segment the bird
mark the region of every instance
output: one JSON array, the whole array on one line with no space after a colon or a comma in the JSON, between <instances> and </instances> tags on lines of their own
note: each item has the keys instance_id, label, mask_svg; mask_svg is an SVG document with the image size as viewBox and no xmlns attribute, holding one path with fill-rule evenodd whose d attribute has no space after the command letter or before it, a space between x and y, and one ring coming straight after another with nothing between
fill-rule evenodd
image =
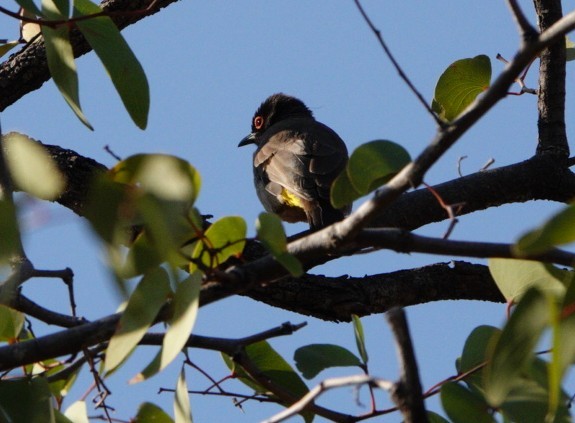
<instances>
[{"instance_id":1,"label":"bird","mask_svg":"<svg viewBox=\"0 0 575 423\"><path fill-rule=\"evenodd\" d=\"M330 201L330 188L336 178L346 167L348 160L348 153L345 143L335 131L315 119L311 110L300 99L281 93L277 93L267 98L259 107L252 118L251 133L241 140L237 147L254 144L257 148L253 156L254 183L258 197L266 211L277 214L285 222L308 222L311 231L315 231L343 219L351 211L351 205L338 209L334 208Z\"/></svg>"}]
</instances>

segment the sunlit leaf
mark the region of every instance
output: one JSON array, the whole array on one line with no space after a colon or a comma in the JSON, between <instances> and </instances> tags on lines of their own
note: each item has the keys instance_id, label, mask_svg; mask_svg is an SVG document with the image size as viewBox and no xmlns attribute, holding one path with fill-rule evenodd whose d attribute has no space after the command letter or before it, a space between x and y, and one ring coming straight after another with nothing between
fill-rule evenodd
<instances>
[{"instance_id":1,"label":"sunlit leaf","mask_svg":"<svg viewBox=\"0 0 575 423\"><path fill-rule=\"evenodd\" d=\"M171 292L168 276L165 270L160 268L151 271L144 276L132 294L119 322L118 327L110 340L106 353L105 362L105 368L108 373L116 369L132 352L138 343L153 323L159 311L164 304Z\"/></svg>"},{"instance_id":2,"label":"sunlit leaf","mask_svg":"<svg viewBox=\"0 0 575 423\"><path fill-rule=\"evenodd\" d=\"M199 194L201 179L197 170L186 161L175 156L162 154L137 154L123 160L115 165L110 171L114 181L129 184L136 184L144 191L154 195L161 199L171 201L185 201L192 205Z\"/></svg>"},{"instance_id":3,"label":"sunlit leaf","mask_svg":"<svg viewBox=\"0 0 575 423\"><path fill-rule=\"evenodd\" d=\"M26 20L22 19L20 23L20 39L29 42L41 34L41 27L38 23L25 21ZM38 19L38 15L24 8L20 9L19 14L22 18L28 18L36 20ZM35 4L32 3L35 8Z\"/></svg>"},{"instance_id":4,"label":"sunlit leaf","mask_svg":"<svg viewBox=\"0 0 575 423\"><path fill-rule=\"evenodd\" d=\"M43 423L54 422L55 418L51 402L51 395L48 383L45 378L40 377L36 377L31 379L27 378L23 379L0 380L0 420L10 422Z\"/></svg>"},{"instance_id":5,"label":"sunlit leaf","mask_svg":"<svg viewBox=\"0 0 575 423\"><path fill-rule=\"evenodd\" d=\"M47 200L54 200L59 196L65 187L66 183L65 179L48 153L39 143L23 134L12 132L3 137L6 147L6 157L8 164L15 186L19 189L39 198Z\"/></svg>"},{"instance_id":6,"label":"sunlit leaf","mask_svg":"<svg viewBox=\"0 0 575 423\"><path fill-rule=\"evenodd\" d=\"M520 238L515 246L515 251L519 254L536 254L544 252L557 246L567 244L575 241L575 205L568 205L549 219L542 226L527 233Z\"/></svg>"},{"instance_id":7,"label":"sunlit leaf","mask_svg":"<svg viewBox=\"0 0 575 423\"><path fill-rule=\"evenodd\" d=\"M171 306L173 310L172 315L167 322L168 326L159 355L139 374L131 380L131 383L139 382L148 379L165 368L180 353L191 334L196 319L199 306L199 296L202 276L200 272L195 272L179 283L176 289Z\"/></svg>"},{"instance_id":8,"label":"sunlit leaf","mask_svg":"<svg viewBox=\"0 0 575 423\"><path fill-rule=\"evenodd\" d=\"M363 327L361 320L357 315L353 314L352 319L356 344L359 353L361 358L364 365L367 365L369 359L365 343L365 339Z\"/></svg>"},{"instance_id":9,"label":"sunlit leaf","mask_svg":"<svg viewBox=\"0 0 575 423\"><path fill-rule=\"evenodd\" d=\"M441 402L446 413L453 423L490 423L496 421L489 412L489 407L482 397L466 388L458 383L452 382L448 382L441 387Z\"/></svg>"},{"instance_id":10,"label":"sunlit leaf","mask_svg":"<svg viewBox=\"0 0 575 423\"><path fill-rule=\"evenodd\" d=\"M488 356L488 361L483 373L484 378L485 396L491 406L497 407L504 403L508 394L518 382L521 376L533 358L534 350L543 330L549 322L548 300L538 289L530 289L524 295L499 336L494 338Z\"/></svg>"},{"instance_id":11,"label":"sunlit leaf","mask_svg":"<svg viewBox=\"0 0 575 423\"><path fill-rule=\"evenodd\" d=\"M569 272L544 263L524 260L508 259L498 259L489 259L489 270L498 287L507 301L517 302L529 288L536 287L542 291L552 293L557 296L563 295L565 291L565 286L564 281L569 280Z\"/></svg>"},{"instance_id":12,"label":"sunlit leaf","mask_svg":"<svg viewBox=\"0 0 575 423\"><path fill-rule=\"evenodd\" d=\"M186 382L184 369L182 367L177 383L175 393L174 403L174 407L175 423L192 423L192 419L191 410L188 391Z\"/></svg>"},{"instance_id":13,"label":"sunlit leaf","mask_svg":"<svg viewBox=\"0 0 575 423\"><path fill-rule=\"evenodd\" d=\"M258 238L275 259L283 266L294 276L300 276L303 272L303 268L300 261L294 256L287 252L287 242L285 232L282 224L279 218L276 214L268 213L261 213L256 222L256 229Z\"/></svg>"},{"instance_id":14,"label":"sunlit leaf","mask_svg":"<svg viewBox=\"0 0 575 423\"><path fill-rule=\"evenodd\" d=\"M42 30L46 52L48 66L51 75L56 85L67 103L71 108L82 123L92 130L94 130L83 113L80 105L78 77L72 49L69 38L69 30L68 26L64 25L53 28L43 25ZM48 18L59 19L63 17L52 10L46 9L43 1L43 12Z\"/></svg>"},{"instance_id":15,"label":"sunlit leaf","mask_svg":"<svg viewBox=\"0 0 575 423\"><path fill-rule=\"evenodd\" d=\"M236 216L228 216L220 219L213 223L205 232L203 237L197 244L192 254L192 259L201 261L202 265L212 269L223 263L229 258L233 256L239 256L243 250L246 240L245 240L247 228L246 224L243 218Z\"/></svg>"},{"instance_id":16,"label":"sunlit leaf","mask_svg":"<svg viewBox=\"0 0 575 423\"><path fill-rule=\"evenodd\" d=\"M23 327L25 319L25 315L22 313L6 306L0 304L0 342L14 342L18 337Z\"/></svg>"},{"instance_id":17,"label":"sunlit leaf","mask_svg":"<svg viewBox=\"0 0 575 423\"><path fill-rule=\"evenodd\" d=\"M89 423L87 407L85 401L76 401L69 406L65 411L64 415L74 423Z\"/></svg>"},{"instance_id":18,"label":"sunlit leaf","mask_svg":"<svg viewBox=\"0 0 575 423\"><path fill-rule=\"evenodd\" d=\"M135 418L135 423L174 423L171 417L159 407L152 403L146 402L141 404L138 410L138 412Z\"/></svg>"},{"instance_id":19,"label":"sunlit leaf","mask_svg":"<svg viewBox=\"0 0 575 423\"><path fill-rule=\"evenodd\" d=\"M102 62L134 123L141 129L146 129L150 103L150 96L148 82L142 67L117 27L109 17L104 16L76 21L77 26ZM88 0L74 0L74 17L84 16L101 12L101 8Z\"/></svg>"},{"instance_id":20,"label":"sunlit leaf","mask_svg":"<svg viewBox=\"0 0 575 423\"><path fill-rule=\"evenodd\" d=\"M362 367L362 362L356 356L346 349L337 345L325 344L312 344L297 349L294 354L294 358L296 366L304 378L309 379L313 378L325 369L335 367L346 367L355 366Z\"/></svg>"},{"instance_id":21,"label":"sunlit leaf","mask_svg":"<svg viewBox=\"0 0 575 423\"><path fill-rule=\"evenodd\" d=\"M489 57L485 55L480 55L473 58L459 60L451 64L440 77L436 86L432 107L435 112L443 119L447 121L452 121L464 111L476 98L480 94L489 87L491 78L491 63Z\"/></svg>"},{"instance_id":22,"label":"sunlit leaf","mask_svg":"<svg viewBox=\"0 0 575 423\"><path fill-rule=\"evenodd\" d=\"M409 154L403 147L398 144L391 141L383 140L376 140L361 145L353 151L349 159L347 170L348 176L355 189L363 194L366 194L371 191L382 185L411 161Z\"/></svg>"},{"instance_id":23,"label":"sunlit leaf","mask_svg":"<svg viewBox=\"0 0 575 423\"><path fill-rule=\"evenodd\" d=\"M49 19L67 19L70 14L70 0L41 0L42 8L42 16L43 16ZM33 8L31 9L23 5L27 10L33 11ZM26 6L31 6L28 2Z\"/></svg>"}]
</instances>

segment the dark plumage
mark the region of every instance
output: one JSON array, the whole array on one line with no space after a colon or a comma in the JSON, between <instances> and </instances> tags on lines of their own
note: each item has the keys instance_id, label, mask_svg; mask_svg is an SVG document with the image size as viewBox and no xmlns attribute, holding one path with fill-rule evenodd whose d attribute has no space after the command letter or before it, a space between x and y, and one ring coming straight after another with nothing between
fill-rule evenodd
<instances>
[{"instance_id":1,"label":"dark plumage","mask_svg":"<svg viewBox=\"0 0 575 423\"><path fill-rule=\"evenodd\" d=\"M257 147L253 161L255 186L259 198L266 210L277 214L284 220L290 222L307 221L313 231L340 220L349 213L350 207L343 209L334 209L330 202L330 188L334 180L345 167L348 159L348 153L344 142L332 129L315 120L311 111L299 99L279 93L271 96L263 102L254 115L252 122L252 132L238 144L242 146L254 143Z\"/></svg>"}]
</instances>

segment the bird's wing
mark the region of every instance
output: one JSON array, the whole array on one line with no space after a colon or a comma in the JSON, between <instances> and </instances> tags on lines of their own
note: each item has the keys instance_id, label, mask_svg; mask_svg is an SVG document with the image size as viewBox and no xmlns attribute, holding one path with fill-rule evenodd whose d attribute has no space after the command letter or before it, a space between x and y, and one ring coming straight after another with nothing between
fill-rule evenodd
<instances>
[{"instance_id":1,"label":"bird's wing","mask_svg":"<svg viewBox=\"0 0 575 423\"><path fill-rule=\"evenodd\" d=\"M343 169L347 161L347 151L344 143L333 131L317 122L305 131L282 130L276 133L267 140L255 154L254 163L256 167L263 166L271 184L278 184L295 194L308 201L315 201L321 198L325 200L329 199L329 189L334 179Z\"/></svg>"}]
</instances>

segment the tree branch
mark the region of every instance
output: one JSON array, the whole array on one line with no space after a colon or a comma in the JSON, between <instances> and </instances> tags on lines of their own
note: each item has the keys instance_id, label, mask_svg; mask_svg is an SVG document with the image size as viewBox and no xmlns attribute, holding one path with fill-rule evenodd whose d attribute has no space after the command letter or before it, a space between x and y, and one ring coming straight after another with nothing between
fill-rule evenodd
<instances>
[{"instance_id":1,"label":"tree branch","mask_svg":"<svg viewBox=\"0 0 575 423\"><path fill-rule=\"evenodd\" d=\"M405 314L401 308L395 308L386 313L386 318L391 328L394 335L400 368L400 380L394 384L392 391L392 398L402 412L405 423L424 423L428 422L427 413L424 404L421 385L418 368Z\"/></svg>"},{"instance_id":2,"label":"tree branch","mask_svg":"<svg viewBox=\"0 0 575 423\"><path fill-rule=\"evenodd\" d=\"M539 131L537 154L551 154L558 158L565 159L570 155L565 126L565 90L566 68L566 53L564 36L563 36L542 51L540 58L538 100L538 133ZM548 30L562 18L562 8L560 0L535 0L534 3L540 29L542 33Z\"/></svg>"},{"instance_id":3,"label":"tree branch","mask_svg":"<svg viewBox=\"0 0 575 423\"><path fill-rule=\"evenodd\" d=\"M43 41L40 39L26 46L0 65L0 111L2 111L25 95L39 88L50 79L50 74L47 66L46 55ZM116 12L127 12L146 9L154 0L105 0L100 5L104 11L114 12L113 20L120 30L159 11L178 0L161 0L157 1L147 15L127 13L123 15ZM79 57L92 50L78 30L72 30L70 40L73 47L75 57Z\"/></svg>"}]
</instances>

